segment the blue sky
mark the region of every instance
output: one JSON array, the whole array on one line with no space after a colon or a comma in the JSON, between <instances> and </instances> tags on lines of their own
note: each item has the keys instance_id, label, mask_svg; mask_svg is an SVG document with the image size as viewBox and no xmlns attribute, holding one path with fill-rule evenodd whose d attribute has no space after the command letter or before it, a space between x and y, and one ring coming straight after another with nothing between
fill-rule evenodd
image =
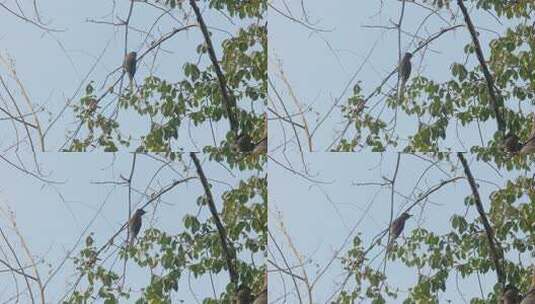
<instances>
[{"instance_id":1,"label":"blue sky","mask_svg":"<svg viewBox=\"0 0 535 304\"><path fill-rule=\"evenodd\" d=\"M393 153L313 153L305 155L311 182L275 164L269 164L269 229L281 247L290 265L300 265L288 243L284 230L290 237L295 248L303 256L310 281L314 280L321 269L326 266L337 250L342 249L336 257L342 257L350 246L342 246L349 235L351 239L359 232L366 248L373 236L387 227L390 219L390 188L371 185L356 186L363 183L385 183L385 178L392 178L397 155ZM439 234L446 233L451 226L450 222L452 214L465 215L469 222L478 216L476 208L466 208L464 200L471 192L466 179L461 179L442 188L411 210L412 218L407 222L405 233L419 226ZM443 181L456 176L464 176L462 170L451 171L449 163L441 162L433 163L412 155L402 154L394 199L394 218L409 206L411 199ZM478 181L485 210L489 209L489 195L507 182L510 178L526 172L497 172L489 165L475 161L474 157L467 155L474 176ZM345 273L338 258L316 284L313 294L314 303L324 303L343 279ZM387 264L387 277L390 285L401 289L400 296L406 295L407 288L413 285L416 279L415 270L404 267L398 260ZM270 275L270 299L280 299L286 294L288 303L297 303L293 284L287 276L282 279L276 271ZM480 294L476 276L463 279L459 277L465 299ZM455 285L456 274L452 273L446 293L442 295L440 303L448 299L455 303L464 303ZM489 293L496 279L495 272L481 278L484 294ZM280 265L284 265L273 244L270 244L270 259L275 259ZM372 264L376 270L384 255L374 248L369 257L380 254L378 259ZM526 255L521 255L524 265L529 265L531 259ZM302 276L301 269L296 266L293 271ZM454 154L452 163L460 166ZM286 229L279 228L281 221ZM519 256L510 257L514 262ZM303 288L302 295L307 299ZM424 177L418 180L425 171Z\"/></svg>"},{"instance_id":2,"label":"blue sky","mask_svg":"<svg viewBox=\"0 0 535 304\"><path fill-rule=\"evenodd\" d=\"M44 183L0 161L0 226L7 234L20 256L24 257L16 235L10 228L8 210L12 211L19 229L32 254L36 258L42 279L48 278L49 272L57 267L70 249L75 248L74 253L78 253L88 233L94 233L95 242L98 248L119 229L128 216L128 194L127 187L113 184L128 176L130 171L132 155L124 153L47 153L39 156L42 171L48 180L58 184ZM183 218L185 214L198 215L201 221L209 216L208 208L198 208L196 201L204 192L198 180L194 179L186 183L181 184L163 196L156 206L146 208L142 232L152 226L168 233L177 233L183 231ZM148 195L165 187L175 180L196 175L188 155L183 163L173 162L167 168L164 163L145 155L138 155L132 186L140 193L133 193L132 201L135 207L146 202ZM237 186L240 181L252 173L231 172L214 162L208 162L201 154L204 169L213 186L213 193L218 209L222 209L221 193ZM211 288L206 288L207 280L206 275L197 280L185 273L179 283L180 290L173 300L183 300L187 303L197 303L193 294L199 299L213 295ZM69 260L46 289L47 303L56 303L73 281L76 273ZM148 280L146 272L129 262L127 269L127 286L133 287L135 296ZM0 280L4 282L0 288L0 300L5 301L15 293L10 273L0 273ZM227 272L213 278L216 292L221 292L229 281ZM263 254L252 256L241 257L259 264L263 263ZM28 303L29 298L21 298L22 303ZM126 238L126 233L122 233L119 240ZM23 257L25 266L28 262ZM80 235L82 242L78 243Z\"/></svg>"}]
</instances>

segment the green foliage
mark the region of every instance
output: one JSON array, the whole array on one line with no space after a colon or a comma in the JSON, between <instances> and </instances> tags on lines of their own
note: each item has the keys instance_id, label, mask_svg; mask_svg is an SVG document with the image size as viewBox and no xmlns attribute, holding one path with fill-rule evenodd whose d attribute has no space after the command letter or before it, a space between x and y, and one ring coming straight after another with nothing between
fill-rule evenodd
<instances>
[{"instance_id":1,"label":"green foliage","mask_svg":"<svg viewBox=\"0 0 535 304\"><path fill-rule=\"evenodd\" d=\"M66 304L79 304L93 302L96 295L103 303L110 304L119 303L121 298L128 299L129 293L116 286L120 283L118 274L105 268L100 265L97 265L98 259L97 249L94 246L93 236L91 235L86 238L85 247L80 252L79 257L75 257L73 260L80 274L86 277L87 283L87 287L80 290L74 290L67 300L62 302Z\"/></svg>"}]
</instances>

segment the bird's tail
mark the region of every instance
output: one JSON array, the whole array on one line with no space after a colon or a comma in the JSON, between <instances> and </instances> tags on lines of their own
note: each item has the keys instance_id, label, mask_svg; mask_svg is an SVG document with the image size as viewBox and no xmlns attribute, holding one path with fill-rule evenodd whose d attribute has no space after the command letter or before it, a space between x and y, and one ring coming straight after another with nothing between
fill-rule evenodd
<instances>
[{"instance_id":1,"label":"bird's tail","mask_svg":"<svg viewBox=\"0 0 535 304\"><path fill-rule=\"evenodd\" d=\"M406 82L402 80L401 80L399 88L398 99L401 101L402 100L404 95L405 87Z\"/></svg>"},{"instance_id":2,"label":"bird's tail","mask_svg":"<svg viewBox=\"0 0 535 304\"><path fill-rule=\"evenodd\" d=\"M133 93L134 87L134 79L133 77L129 77L129 83L130 89Z\"/></svg>"},{"instance_id":3,"label":"bird's tail","mask_svg":"<svg viewBox=\"0 0 535 304\"><path fill-rule=\"evenodd\" d=\"M127 243L127 247L134 247L136 239L136 237L135 236L131 236Z\"/></svg>"},{"instance_id":4,"label":"bird's tail","mask_svg":"<svg viewBox=\"0 0 535 304\"><path fill-rule=\"evenodd\" d=\"M394 243L394 238L390 237L390 238L387 244L386 248L386 252L387 254L390 253Z\"/></svg>"}]
</instances>

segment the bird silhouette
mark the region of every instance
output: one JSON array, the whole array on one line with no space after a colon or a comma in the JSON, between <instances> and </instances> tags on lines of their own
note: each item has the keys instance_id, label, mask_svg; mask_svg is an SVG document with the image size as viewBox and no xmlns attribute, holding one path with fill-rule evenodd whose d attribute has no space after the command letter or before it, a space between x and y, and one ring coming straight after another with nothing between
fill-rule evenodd
<instances>
[{"instance_id":1,"label":"bird silhouette","mask_svg":"<svg viewBox=\"0 0 535 304\"><path fill-rule=\"evenodd\" d=\"M411 215L405 212L404 212L397 218L392 222L389 229L390 231L390 236L389 241L387 245L387 251L388 253L391 249L395 241L401 234L404 228L406 220L411 217Z\"/></svg>"},{"instance_id":2,"label":"bird silhouette","mask_svg":"<svg viewBox=\"0 0 535 304\"><path fill-rule=\"evenodd\" d=\"M137 53L135 52L129 52L125 57L123 63L123 67L129 78L130 82L130 87L133 88L133 86L134 76L136 72L137 58Z\"/></svg>"},{"instance_id":3,"label":"bird silhouette","mask_svg":"<svg viewBox=\"0 0 535 304\"><path fill-rule=\"evenodd\" d=\"M398 70L400 79L399 98L403 97L406 82L407 82L410 76L412 67L411 65L411 61L410 61L413 55L411 53L407 52L406 52L403 57L399 65Z\"/></svg>"},{"instance_id":4,"label":"bird silhouette","mask_svg":"<svg viewBox=\"0 0 535 304\"><path fill-rule=\"evenodd\" d=\"M142 225L142 216L146 213L145 211L141 209L137 209L134 214L129 221L129 232L130 238L129 243L132 244L139 233Z\"/></svg>"}]
</instances>

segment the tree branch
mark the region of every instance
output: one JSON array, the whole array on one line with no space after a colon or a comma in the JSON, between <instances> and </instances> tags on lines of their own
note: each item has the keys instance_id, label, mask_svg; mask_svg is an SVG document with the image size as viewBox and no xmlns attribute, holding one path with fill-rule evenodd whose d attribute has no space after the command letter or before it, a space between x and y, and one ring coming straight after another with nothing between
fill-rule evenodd
<instances>
[{"instance_id":1,"label":"tree branch","mask_svg":"<svg viewBox=\"0 0 535 304\"><path fill-rule=\"evenodd\" d=\"M490 98L490 104L495 114L497 123L498 130L503 133L505 133L505 123L502 116L500 112L498 100L494 87L494 81L485 62L481 46L478 40L476 31L465 6L464 5L463 0L456 0L464 16L464 18L472 38L475 48L476 54L482 69L485 77Z\"/></svg>"},{"instance_id":2,"label":"tree branch","mask_svg":"<svg viewBox=\"0 0 535 304\"><path fill-rule=\"evenodd\" d=\"M224 256L226 261L231 282L238 286L238 276L234 266L235 255L233 251L229 246L227 242L227 237L225 228L220 220L210 188L210 186L204 173L201 164L196 156L195 152L190 152L190 156L195 164L197 171L199 177L203 186L207 199L208 206L218 231L223 251Z\"/></svg>"},{"instance_id":3,"label":"tree branch","mask_svg":"<svg viewBox=\"0 0 535 304\"><path fill-rule=\"evenodd\" d=\"M0 263L6 266L9 272L10 271L11 271L28 278L32 280L37 281L37 278L31 275L24 272L22 268L20 269L15 268L5 261L1 259L0 258ZM0 271L0 272L4 272L2 271Z\"/></svg>"},{"instance_id":4,"label":"tree branch","mask_svg":"<svg viewBox=\"0 0 535 304\"><path fill-rule=\"evenodd\" d=\"M471 172L469 165L464 157L463 153L459 152L458 151L457 155L463 166L466 176L471 188L474 197L477 210L479 214L485 230L489 244L491 257L495 266L499 283L503 289L505 286L506 278L500 260L501 255L498 253L498 249L499 245L495 243L496 241L494 237L493 231L487 218L485 212L477 187L475 180Z\"/></svg>"},{"instance_id":5,"label":"tree branch","mask_svg":"<svg viewBox=\"0 0 535 304\"><path fill-rule=\"evenodd\" d=\"M222 100L229 119L230 127L233 132L237 133L238 129L238 126L234 111L236 104L234 98L231 97L228 91L225 77L222 71L218 62L212 42L206 25L203 19L200 11L194 0L190 0L190 4L193 9L207 45L208 53L214 67L218 80L222 95Z\"/></svg>"}]
</instances>

